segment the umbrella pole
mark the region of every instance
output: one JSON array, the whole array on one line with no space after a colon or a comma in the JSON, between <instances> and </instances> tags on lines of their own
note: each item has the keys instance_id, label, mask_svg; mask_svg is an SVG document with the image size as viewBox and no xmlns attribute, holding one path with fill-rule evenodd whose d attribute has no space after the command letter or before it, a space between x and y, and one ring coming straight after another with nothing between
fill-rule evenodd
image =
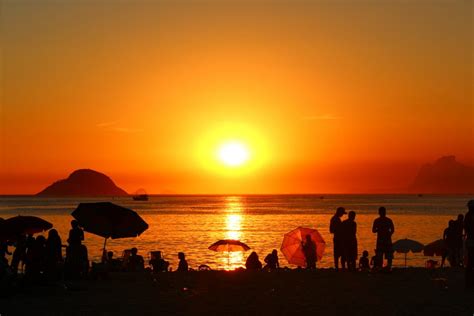
<instances>
[{"instance_id":1,"label":"umbrella pole","mask_svg":"<svg viewBox=\"0 0 474 316\"><path fill-rule=\"evenodd\" d=\"M405 269L407 266L407 253L405 253Z\"/></svg>"},{"instance_id":2,"label":"umbrella pole","mask_svg":"<svg viewBox=\"0 0 474 316\"><path fill-rule=\"evenodd\" d=\"M104 241L103 250L105 251L106 250L107 236Z\"/></svg>"}]
</instances>

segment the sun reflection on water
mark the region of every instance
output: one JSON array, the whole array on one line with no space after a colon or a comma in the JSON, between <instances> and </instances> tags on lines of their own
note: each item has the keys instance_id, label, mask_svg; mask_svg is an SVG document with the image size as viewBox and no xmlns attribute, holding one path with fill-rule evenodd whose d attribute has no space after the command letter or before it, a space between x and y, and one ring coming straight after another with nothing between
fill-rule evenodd
<instances>
[{"instance_id":1,"label":"sun reflection on water","mask_svg":"<svg viewBox=\"0 0 474 316\"><path fill-rule=\"evenodd\" d=\"M228 239L241 240L242 236L242 225L245 218L243 214L243 205L240 197L236 196L226 197L226 210L225 208L226 217L225 221L226 223L226 227L225 238ZM221 262L223 266L225 266L227 270L231 270L235 269L244 265L244 252L231 252L225 254L225 256L221 258Z\"/></svg>"}]
</instances>

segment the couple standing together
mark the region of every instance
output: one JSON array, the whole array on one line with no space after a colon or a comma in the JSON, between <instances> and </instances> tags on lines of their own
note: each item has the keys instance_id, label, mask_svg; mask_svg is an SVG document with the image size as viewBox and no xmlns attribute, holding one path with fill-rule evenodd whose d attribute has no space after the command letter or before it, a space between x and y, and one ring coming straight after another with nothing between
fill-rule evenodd
<instances>
[{"instance_id":1,"label":"couple standing together","mask_svg":"<svg viewBox=\"0 0 474 316\"><path fill-rule=\"evenodd\" d=\"M356 262L358 254L357 239L356 235L357 231L357 225L355 221L356 214L354 211L350 211L346 220L342 221L341 219L344 214L347 214L345 208L339 207L330 222L330 232L334 237L333 241L334 249L334 264L337 271L339 268L339 259L341 262L342 269L346 269L346 263L349 270L356 270ZM387 269L390 270L392 265L393 255L392 242L391 237L394 232L394 226L392 220L386 217L386 211L385 207L379 207L379 217L373 222L372 232L377 234L376 253L376 259L380 266L383 261L384 255L387 260Z\"/></svg>"}]
</instances>

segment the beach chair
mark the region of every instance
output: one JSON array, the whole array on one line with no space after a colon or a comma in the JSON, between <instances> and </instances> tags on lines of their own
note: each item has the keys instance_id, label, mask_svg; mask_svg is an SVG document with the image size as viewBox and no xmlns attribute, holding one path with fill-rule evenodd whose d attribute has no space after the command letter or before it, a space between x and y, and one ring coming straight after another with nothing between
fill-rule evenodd
<instances>
[{"instance_id":1,"label":"beach chair","mask_svg":"<svg viewBox=\"0 0 474 316\"><path fill-rule=\"evenodd\" d=\"M198 271L209 271L213 270L207 265L203 264L198 267Z\"/></svg>"},{"instance_id":2,"label":"beach chair","mask_svg":"<svg viewBox=\"0 0 474 316\"><path fill-rule=\"evenodd\" d=\"M430 260L432 259L428 260L427 260L425 264L425 268L429 269L431 269L429 270L434 269L438 266L438 262L434 260Z\"/></svg>"}]
</instances>

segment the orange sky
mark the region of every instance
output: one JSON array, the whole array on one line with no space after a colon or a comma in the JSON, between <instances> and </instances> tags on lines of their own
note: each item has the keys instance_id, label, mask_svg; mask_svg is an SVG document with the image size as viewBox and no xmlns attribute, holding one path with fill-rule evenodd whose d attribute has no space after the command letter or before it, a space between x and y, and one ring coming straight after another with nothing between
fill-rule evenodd
<instances>
[{"instance_id":1,"label":"orange sky","mask_svg":"<svg viewBox=\"0 0 474 316\"><path fill-rule=\"evenodd\" d=\"M70 1L66 2L5 0L1 7L2 51L1 83L0 194L36 193L51 182L79 168L90 168L109 174L118 185L131 193L142 186L150 193L281 193L398 191L409 184L420 164L431 161L443 155L455 154L461 162L474 163L474 144L472 20L473 4L469 1L231 1ZM215 145L235 138L247 144L252 154L247 166L230 170L213 159Z\"/></svg>"}]
</instances>

